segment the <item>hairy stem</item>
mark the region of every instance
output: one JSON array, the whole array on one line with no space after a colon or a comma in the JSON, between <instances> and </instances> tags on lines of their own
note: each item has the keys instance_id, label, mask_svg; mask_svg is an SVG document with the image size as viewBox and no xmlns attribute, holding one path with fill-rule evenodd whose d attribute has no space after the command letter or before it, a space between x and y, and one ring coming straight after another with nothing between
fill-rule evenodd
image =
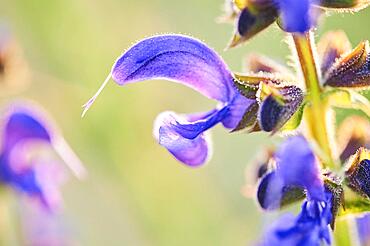
<instances>
[{"instance_id":1,"label":"hairy stem","mask_svg":"<svg viewBox=\"0 0 370 246\"><path fill-rule=\"evenodd\" d=\"M308 100L304 115L308 130L307 135L315 141L318 146L321 153L318 153L322 160L324 166L334 167L334 163L328 130L327 115L328 107L327 103L322 100L321 97L322 88L320 82L320 77L315 59L312 40L313 38L311 33L307 33L305 34L293 34L293 38L299 61L302 72L305 82L307 93L307 100Z\"/></svg>"}]
</instances>

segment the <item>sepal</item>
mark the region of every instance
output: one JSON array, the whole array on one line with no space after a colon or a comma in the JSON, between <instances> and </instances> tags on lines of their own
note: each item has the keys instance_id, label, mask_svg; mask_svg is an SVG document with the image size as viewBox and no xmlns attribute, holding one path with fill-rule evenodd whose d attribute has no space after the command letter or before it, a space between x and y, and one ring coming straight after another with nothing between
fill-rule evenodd
<instances>
[{"instance_id":1,"label":"sepal","mask_svg":"<svg viewBox=\"0 0 370 246\"><path fill-rule=\"evenodd\" d=\"M325 34L320 40L318 44L318 52L320 57L321 63L321 70L323 77L326 73L332 66L342 55L347 53L351 51L352 47L350 42L347 36L344 31L338 30L340 31L331 31Z\"/></svg>"},{"instance_id":2,"label":"sepal","mask_svg":"<svg viewBox=\"0 0 370 246\"><path fill-rule=\"evenodd\" d=\"M289 69L284 66L265 56L257 54L252 54L247 57L246 62L246 71L254 73L258 73L260 72L272 74L279 74L279 76L284 76L288 75L289 77L293 77L290 72Z\"/></svg>"},{"instance_id":3,"label":"sepal","mask_svg":"<svg viewBox=\"0 0 370 246\"><path fill-rule=\"evenodd\" d=\"M268 93L266 97L262 95L260 109L258 114L258 118L261 129L265 131L274 133L284 126L287 121L294 115L301 105L303 101L304 96L302 90L295 86L284 86L277 88L273 88ZM262 87L262 91L264 90ZM262 94L266 92L260 93Z\"/></svg>"},{"instance_id":4,"label":"sepal","mask_svg":"<svg viewBox=\"0 0 370 246\"><path fill-rule=\"evenodd\" d=\"M256 76L248 76L236 74L234 74L235 78L234 79L234 85L241 94L245 97L249 99L256 99L257 96L256 96L259 89L260 83L266 79L270 79Z\"/></svg>"},{"instance_id":5,"label":"sepal","mask_svg":"<svg viewBox=\"0 0 370 246\"><path fill-rule=\"evenodd\" d=\"M357 11L367 7L370 3L370 1L368 0L321 0L319 3L320 6L326 8L336 9L353 11Z\"/></svg>"},{"instance_id":6,"label":"sepal","mask_svg":"<svg viewBox=\"0 0 370 246\"><path fill-rule=\"evenodd\" d=\"M277 12L275 8L270 8L259 11L260 10L253 10L247 7L242 10L238 17L236 25L236 30L234 35L228 46L228 48L234 47L248 40L272 24L276 20L277 16Z\"/></svg>"},{"instance_id":7,"label":"sepal","mask_svg":"<svg viewBox=\"0 0 370 246\"><path fill-rule=\"evenodd\" d=\"M257 195L257 200L262 209L269 210L273 210L283 208L296 202L303 200L305 197L305 193L303 188L296 186L283 186L282 190L278 192L274 192L274 182L276 182L275 174L276 176L275 170L266 174L262 177L260 182L258 186Z\"/></svg>"},{"instance_id":8,"label":"sepal","mask_svg":"<svg viewBox=\"0 0 370 246\"><path fill-rule=\"evenodd\" d=\"M338 88L352 88L365 89L370 86L370 61L369 54L370 50L368 41L362 41L353 51L337 60L337 62L333 65L325 76L324 81L324 85Z\"/></svg>"},{"instance_id":9,"label":"sepal","mask_svg":"<svg viewBox=\"0 0 370 246\"><path fill-rule=\"evenodd\" d=\"M364 148L360 148L356 153L356 154L351 157L348 163L347 169L345 173L345 178L346 182L349 187L360 195L370 200L370 151Z\"/></svg>"},{"instance_id":10,"label":"sepal","mask_svg":"<svg viewBox=\"0 0 370 246\"><path fill-rule=\"evenodd\" d=\"M256 101L250 105L246 110L241 120L238 124L232 131L233 132L241 130L246 128L250 128L251 130L255 129L255 127L257 120L257 114L259 107L259 105L257 101Z\"/></svg>"},{"instance_id":11,"label":"sepal","mask_svg":"<svg viewBox=\"0 0 370 246\"><path fill-rule=\"evenodd\" d=\"M361 147L370 148L370 122L366 118L358 116L352 116L347 118L343 121L339 127L337 140L340 153L340 159L343 163L345 161Z\"/></svg>"},{"instance_id":12,"label":"sepal","mask_svg":"<svg viewBox=\"0 0 370 246\"><path fill-rule=\"evenodd\" d=\"M344 208L344 190L342 185L343 181L341 178L330 172L328 172L324 174L324 181L325 189L331 193L332 195L332 202L331 200L332 208L331 206L332 219L330 225L333 230L334 230L335 225L335 221L341 207Z\"/></svg>"},{"instance_id":13,"label":"sepal","mask_svg":"<svg viewBox=\"0 0 370 246\"><path fill-rule=\"evenodd\" d=\"M235 74L234 84L240 93L247 98L256 100L259 104L257 116L259 127L258 129L255 124L254 129L275 133L277 131L287 123L293 115L295 116L287 127L287 130L295 129L299 124L302 118L303 109L299 107L301 106L304 98L303 91L299 88L292 85L288 85L281 79L273 76L267 73L260 73L256 76L252 76ZM240 130L245 123L241 122L242 123L236 130ZM250 114L252 112L247 109L246 113ZM257 105L253 108L254 112L255 112ZM295 114L300 109L302 112Z\"/></svg>"},{"instance_id":14,"label":"sepal","mask_svg":"<svg viewBox=\"0 0 370 246\"><path fill-rule=\"evenodd\" d=\"M304 109L306 105L306 104L304 101L299 107L298 109L284 125L281 129L281 131L291 131L297 129L300 125L301 121L302 123Z\"/></svg>"}]
</instances>

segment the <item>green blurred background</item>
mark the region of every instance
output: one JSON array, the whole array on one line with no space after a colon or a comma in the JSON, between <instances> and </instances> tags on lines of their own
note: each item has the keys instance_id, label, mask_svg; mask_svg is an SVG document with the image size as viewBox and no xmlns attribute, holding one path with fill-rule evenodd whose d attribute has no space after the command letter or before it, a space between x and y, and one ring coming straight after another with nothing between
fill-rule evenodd
<instances>
[{"instance_id":1,"label":"green blurred background","mask_svg":"<svg viewBox=\"0 0 370 246\"><path fill-rule=\"evenodd\" d=\"M246 54L253 52L267 54L283 62L289 51L281 32L275 25L265 32L241 47L226 52L222 51L231 37L233 26L224 24L217 24L215 20L221 13L223 1L199 0L176 1L164 0L138 1L118 0L0 0L0 21L8 25L22 47L26 59L31 69L31 83L27 89L10 97L2 97L3 104L11 98L31 98L44 106L58 122L65 136L86 166L89 172L88 180L80 182L73 179L64 187L65 207L64 217L70 229L69 235L79 245L247 245L259 238L264 221L254 200L243 197L241 190L245 183L246 167L258 154L260 148L279 140L269 138L267 134L247 135L243 133L230 134L219 126L212 130L214 143L214 156L207 166L197 169L190 169L179 163L163 148L158 145L152 136L152 123L158 113L168 109L178 112L196 112L210 109L215 104L188 88L162 81L155 81L120 87L111 82L103 92L85 118L81 119L81 107L95 92L108 73L117 56L136 41L150 35L162 33L178 33L187 34L200 38L220 53L233 70L241 71ZM329 29L345 29L354 46L361 40L370 38L370 8L357 14L333 14L324 21L318 31L319 36Z\"/></svg>"}]
</instances>

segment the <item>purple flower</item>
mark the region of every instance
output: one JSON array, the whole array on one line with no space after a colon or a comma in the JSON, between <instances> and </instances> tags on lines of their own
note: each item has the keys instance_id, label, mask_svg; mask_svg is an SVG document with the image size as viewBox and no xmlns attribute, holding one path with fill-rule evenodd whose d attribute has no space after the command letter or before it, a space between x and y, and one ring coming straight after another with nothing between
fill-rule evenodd
<instances>
[{"instance_id":1,"label":"purple flower","mask_svg":"<svg viewBox=\"0 0 370 246\"><path fill-rule=\"evenodd\" d=\"M117 84L122 85L152 79L164 79L183 84L197 91L203 95L219 102L217 108L207 112L187 115L179 115L173 112L165 112L159 115L155 122L154 135L160 144L166 148L180 161L190 166L198 166L206 162L210 155L210 142L205 132L218 123L222 123L225 128L234 129L241 120L244 114L254 101L241 95L234 86L233 74L218 54L203 43L193 38L181 35L164 35L151 37L143 40L133 46L118 58L112 69L111 73L96 94L85 106L84 114L101 91L111 76Z\"/></svg>"},{"instance_id":2,"label":"purple flower","mask_svg":"<svg viewBox=\"0 0 370 246\"><path fill-rule=\"evenodd\" d=\"M259 200L263 202L262 207L267 208L271 207L276 208L275 204L281 200L285 189L288 187L297 187L305 190L307 197L311 200L324 200L324 184L321 178L320 169L318 162L309 145L305 138L301 136L296 136L288 139L280 146L274 157L276 161L276 169L264 176L261 181L258 193L263 189L263 194L261 194Z\"/></svg>"},{"instance_id":3,"label":"purple flower","mask_svg":"<svg viewBox=\"0 0 370 246\"><path fill-rule=\"evenodd\" d=\"M370 241L370 214L366 213L361 217L356 218L358 234L359 234L359 238L361 245L369 245Z\"/></svg>"},{"instance_id":4,"label":"purple flower","mask_svg":"<svg viewBox=\"0 0 370 246\"><path fill-rule=\"evenodd\" d=\"M275 206L276 208L276 204L282 197L286 187L298 187L305 190L306 198L302 206L302 210L298 216L288 215L282 217L268 230L263 240L263 245L320 245L320 241L323 240L330 244L330 235L328 226L331 222L333 217L332 212L332 203L333 197L330 191L325 188L321 176L319 164L308 143L302 136L296 136L288 139L283 143L275 154L276 162L276 169L266 175L261 182L265 190L264 207Z\"/></svg>"},{"instance_id":5,"label":"purple flower","mask_svg":"<svg viewBox=\"0 0 370 246\"><path fill-rule=\"evenodd\" d=\"M253 1L235 1L233 14L232 16L236 18L236 27L235 34L229 46L229 47L233 47L253 37L279 19L278 24L287 32L296 33L305 33L312 27L316 25L317 19L320 11L313 6L321 3L317 0L255 0Z\"/></svg>"},{"instance_id":6,"label":"purple flower","mask_svg":"<svg viewBox=\"0 0 370 246\"><path fill-rule=\"evenodd\" d=\"M303 33L309 30L312 26L316 24L315 17L312 10L312 5L317 3L317 0L273 0L279 11L282 19L282 23L284 28L287 32L296 32Z\"/></svg>"},{"instance_id":7,"label":"purple flower","mask_svg":"<svg viewBox=\"0 0 370 246\"><path fill-rule=\"evenodd\" d=\"M14 188L19 191L37 199L46 207L50 209L56 208L60 203L61 199L59 191L59 186L64 180L63 170L56 160L48 158L42 151L52 149L60 155L60 156L78 177L82 177L86 172L80 162L69 147L48 118L42 111L35 106L28 106L28 103L10 105L2 122L3 127L1 136L2 140L2 148L0 154L0 180L1 182Z\"/></svg>"},{"instance_id":8,"label":"purple flower","mask_svg":"<svg viewBox=\"0 0 370 246\"><path fill-rule=\"evenodd\" d=\"M329 245L331 241L329 228L332 218L332 194L329 192L325 192L325 197L323 201L311 200L307 200L303 203L301 211L296 217L291 214L284 215L275 222L267 231L261 244L272 246L278 245L297 246L313 246L315 245L320 246L322 241L325 241Z\"/></svg>"}]
</instances>

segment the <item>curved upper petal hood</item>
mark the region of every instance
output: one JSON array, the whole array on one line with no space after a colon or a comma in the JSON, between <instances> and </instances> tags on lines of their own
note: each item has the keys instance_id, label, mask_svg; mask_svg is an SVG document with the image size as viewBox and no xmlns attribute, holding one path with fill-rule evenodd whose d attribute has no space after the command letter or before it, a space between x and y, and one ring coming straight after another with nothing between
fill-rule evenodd
<instances>
[{"instance_id":1,"label":"curved upper petal hood","mask_svg":"<svg viewBox=\"0 0 370 246\"><path fill-rule=\"evenodd\" d=\"M181 35L164 35L162 36L156 36L145 39L136 44L128 50L117 60L112 69L112 77L118 84L123 85L129 83L152 79L165 79L181 83L194 89L208 97L223 102L229 101L234 93L232 87L233 79L232 75L227 66L218 54L203 43L193 38Z\"/></svg>"},{"instance_id":2,"label":"curved upper petal hood","mask_svg":"<svg viewBox=\"0 0 370 246\"><path fill-rule=\"evenodd\" d=\"M320 201L324 200L324 183L321 177L320 167L318 166L318 162L309 145L309 144L305 138L301 136L296 136L290 138L283 142L275 154L276 164L276 169L271 172L270 174L265 176L259 186L259 193L263 192L264 196L263 199L258 199L263 201L262 207L269 208L276 208L276 204L280 203L286 189L290 187L298 187L304 189L309 200Z\"/></svg>"},{"instance_id":3,"label":"curved upper petal hood","mask_svg":"<svg viewBox=\"0 0 370 246\"><path fill-rule=\"evenodd\" d=\"M305 138L301 136L297 136L295 137L291 137L282 144L276 154L277 164L277 171L285 184L301 186L307 190L307 194L311 199L318 200L322 200L324 193L324 186L323 181L321 178L320 168L316 158L309 145L309 144Z\"/></svg>"}]
</instances>

